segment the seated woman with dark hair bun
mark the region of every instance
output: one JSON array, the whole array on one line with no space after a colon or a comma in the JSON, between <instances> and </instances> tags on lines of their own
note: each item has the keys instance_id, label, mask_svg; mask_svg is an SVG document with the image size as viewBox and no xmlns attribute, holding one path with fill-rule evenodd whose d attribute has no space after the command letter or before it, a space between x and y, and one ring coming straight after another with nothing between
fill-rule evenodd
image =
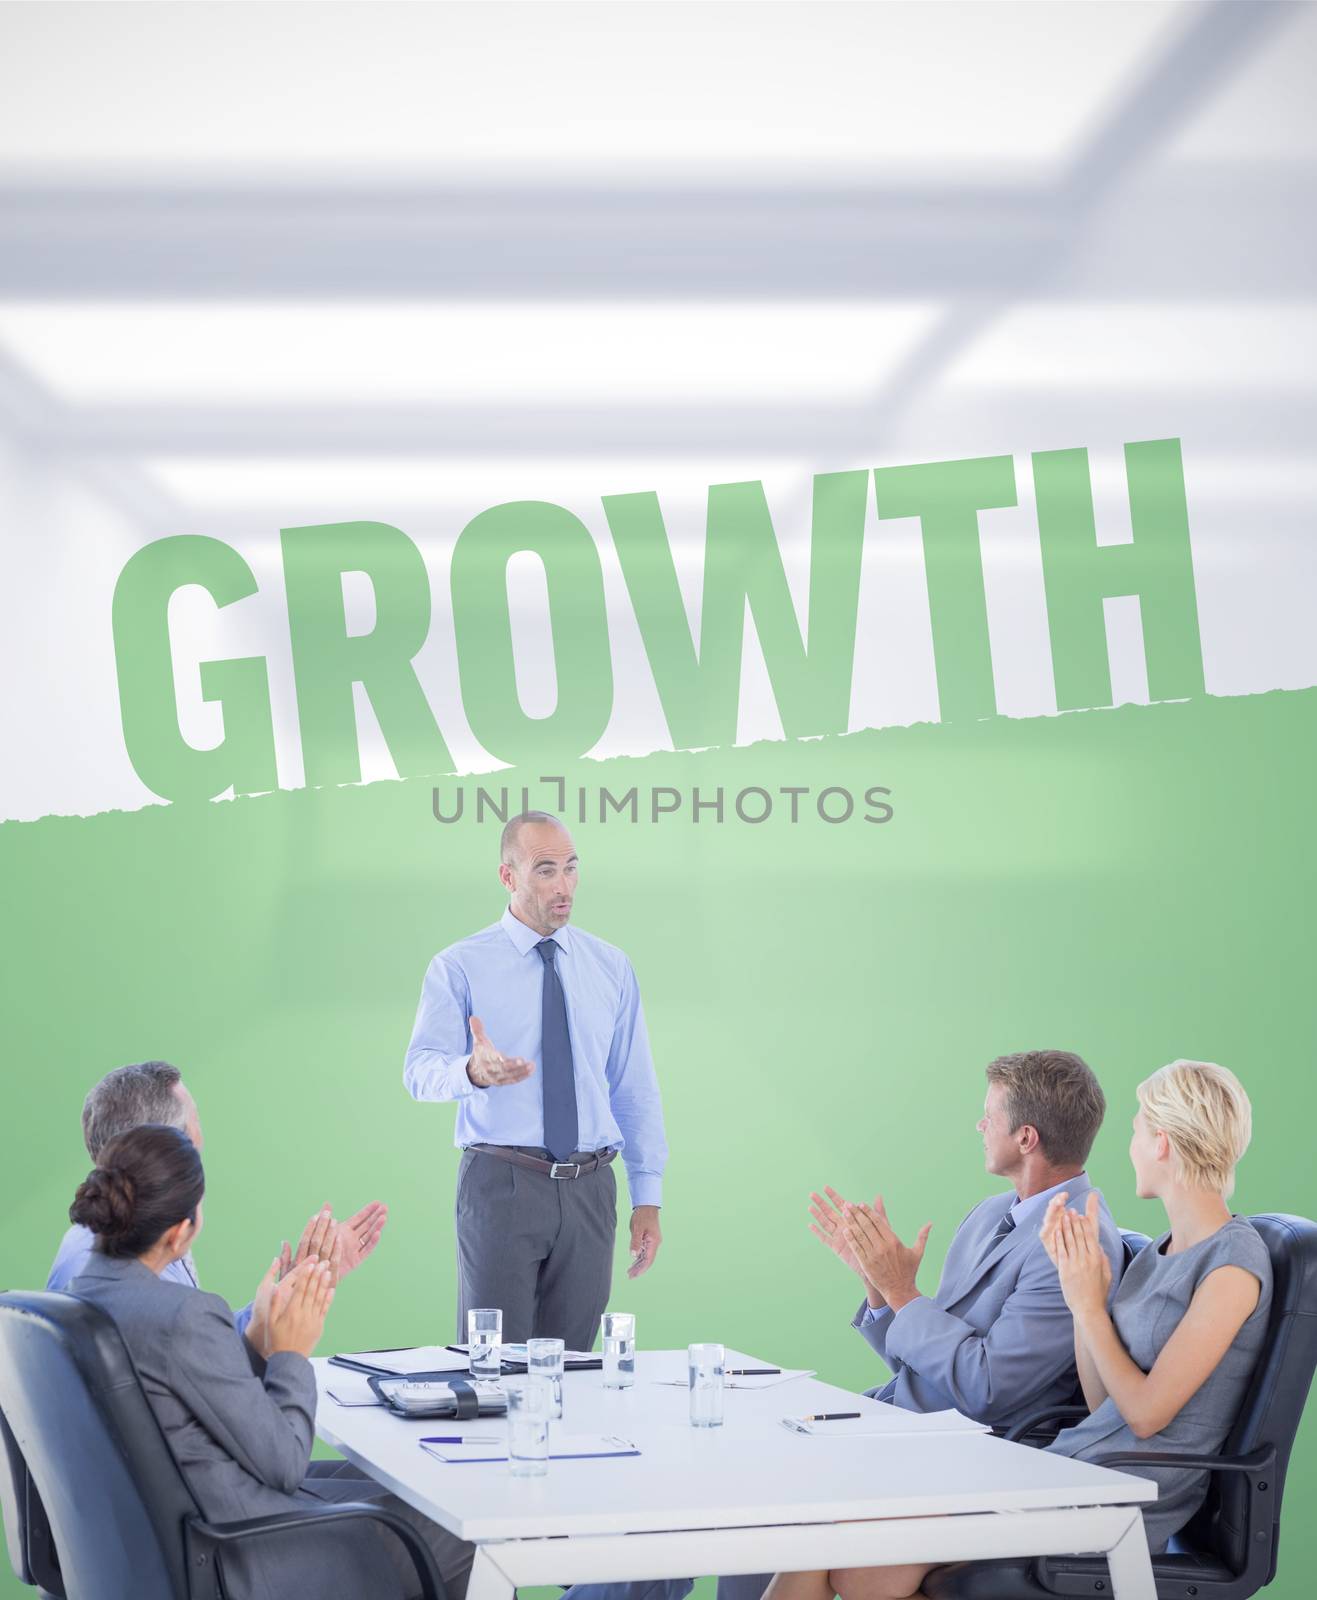
<instances>
[{"instance_id":1,"label":"seated woman with dark hair bun","mask_svg":"<svg viewBox=\"0 0 1317 1600\"><path fill-rule=\"evenodd\" d=\"M464 1595L474 1550L341 1462L308 1475L317 1393L309 1358L318 1342L334 1292L334 1264L309 1258L276 1283L279 1262L274 1260L259 1289L246 1339L235 1333L231 1309L221 1298L159 1277L164 1268L188 1251L202 1225L204 1174L199 1154L185 1132L148 1124L111 1140L76 1193L69 1215L96 1235L95 1252L68 1291L104 1310L116 1324L176 1460L206 1519L221 1522L285 1512L309 1501L377 1500L415 1526L431 1549L453 1600ZM234 1600L335 1600L352 1595L391 1600L417 1591L416 1570L395 1536L379 1525L296 1531L221 1557L226 1594Z\"/></svg>"}]
</instances>

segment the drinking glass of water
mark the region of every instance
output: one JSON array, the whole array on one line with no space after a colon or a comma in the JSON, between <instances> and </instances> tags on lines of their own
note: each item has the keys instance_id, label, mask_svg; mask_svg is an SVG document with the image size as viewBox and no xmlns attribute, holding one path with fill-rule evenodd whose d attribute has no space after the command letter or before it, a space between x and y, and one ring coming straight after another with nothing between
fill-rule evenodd
<instances>
[{"instance_id":1,"label":"drinking glass of water","mask_svg":"<svg viewBox=\"0 0 1317 1600\"><path fill-rule=\"evenodd\" d=\"M528 1375L525 1379L506 1381L509 1468L510 1474L517 1477L531 1477L545 1475L548 1469L548 1442L552 1389L549 1381Z\"/></svg>"},{"instance_id":2,"label":"drinking glass of water","mask_svg":"<svg viewBox=\"0 0 1317 1600\"><path fill-rule=\"evenodd\" d=\"M601 1322L603 1350L602 1382L605 1389L622 1389L632 1387L635 1382L635 1319L633 1314L605 1312Z\"/></svg>"},{"instance_id":3,"label":"drinking glass of water","mask_svg":"<svg viewBox=\"0 0 1317 1600\"><path fill-rule=\"evenodd\" d=\"M538 1338L527 1341L527 1357L528 1375L542 1379L550 1386L549 1420L561 1420L563 1413L564 1340L556 1338Z\"/></svg>"},{"instance_id":4,"label":"drinking glass of water","mask_svg":"<svg viewBox=\"0 0 1317 1600\"><path fill-rule=\"evenodd\" d=\"M469 1371L472 1378L497 1379L501 1373L502 1310L494 1308L471 1309L468 1313L468 1333Z\"/></svg>"},{"instance_id":5,"label":"drinking glass of water","mask_svg":"<svg viewBox=\"0 0 1317 1600\"><path fill-rule=\"evenodd\" d=\"M704 1428L717 1427L723 1425L723 1407L725 1352L721 1344L705 1343L688 1346L688 1357L690 1421L692 1426Z\"/></svg>"}]
</instances>

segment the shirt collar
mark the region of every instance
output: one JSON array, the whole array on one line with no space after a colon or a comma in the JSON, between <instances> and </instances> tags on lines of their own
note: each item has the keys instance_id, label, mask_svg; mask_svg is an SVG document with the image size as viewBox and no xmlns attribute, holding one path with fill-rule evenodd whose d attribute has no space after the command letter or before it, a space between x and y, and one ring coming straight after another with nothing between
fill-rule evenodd
<instances>
[{"instance_id":1,"label":"shirt collar","mask_svg":"<svg viewBox=\"0 0 1317 1600\"><path fill-rule=\"evenodd\" d=\"M1017 1228L1036 1223L1041 1224L1041 1220L1051 1199L1063 1192L1073 1193L1079 1186L1090 1187L1086 1172L1082 1171L1073 1177L1022 1200L1018 1198L1009 1209Z\"/></svg>"},{"instance_id":2,"label":"shirt collar","mask_svg":"<svg viewBox=\"0 0 1317 1600\"><path fill-rule=\"evenodd\" d=\"M520 955L526 955L538 945L544 937L524 923L514 915L509 907L504 911L500 920L500 924ZM564 926L548 936L563 950L570 950L567 926Z\"/></svg>"}]
</instances>

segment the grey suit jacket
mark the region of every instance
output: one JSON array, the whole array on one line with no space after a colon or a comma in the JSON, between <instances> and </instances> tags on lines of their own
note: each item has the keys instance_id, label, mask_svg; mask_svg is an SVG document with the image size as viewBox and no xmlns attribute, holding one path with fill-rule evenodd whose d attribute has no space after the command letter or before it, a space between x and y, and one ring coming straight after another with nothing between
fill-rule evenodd
<instances>
[{"instance_id":1,"label":"grey suit jacket","mask_svg":"<svg viewBox=\"0 0 1317 1600\"><path fill-rule=\"evenodd\" d=\"M853 1323L895 1374L877 1397L915 1411L932 1411L952 1407L992 1427L1008 1428L1037 1411L1070 1400L1076 1388L1072 1318L1061 1293L1057 1271L1043 1249L1038 1232L1045 1206L989 1250L998 1223L1017 1198L1011 1191L986 1199L965 1218L950 1245L936 1295L912 1301L896 1313L885 1307L868 1318L862 1305ZM1103 1200L1100 1213L1101 1241L1113 1266L1113 1294L1123 1268L1123 1242ZM1070 1208L1083 1212L1091 1185L1085 1173L1066 1184Z\"/></svg>"},{"instance_id":2,"label":"grey suit jacket","mask_svg":"<svg viewBox=\"0 0 1317 1600\"><path fill-rule=\"evenodd\" d=\"M281 1351L265 1363L235 1331L232 1312L222 1297L162 1279L138 1262L93 1255L67 1291L101 1308L116 1323L167 1441L204 1516L220 1522L281 1512L320 1501L300 1489L314 1438L316 1386L310 1363L300 1355ZM222 1561L226 1592L236 1600L333 1599L349 1595L396 1596L399 1586L382 1541L370 1526L276 1535Z\"/></svg>"}]
</instances>

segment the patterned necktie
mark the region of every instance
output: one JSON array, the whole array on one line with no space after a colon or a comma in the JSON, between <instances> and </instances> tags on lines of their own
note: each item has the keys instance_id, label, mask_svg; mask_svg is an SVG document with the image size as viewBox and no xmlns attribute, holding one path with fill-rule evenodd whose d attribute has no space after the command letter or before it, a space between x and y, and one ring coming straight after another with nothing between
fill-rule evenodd
<instances>
[{"instance_id":1,"label":"patterned necktie","mask_svg":"<svg viewBox=\"0 0 1317 1600\"><path fill-rule=\"evenodd\" d=\"M999 1222L980 1259L980 1263L988 1258L1000 1243L1009 1236L1016 1226L1013 1212L1009 1209L1003 1215Z\"/></svg>"},{"instance_id":2,"label":"patterned necktie","mask_svg":"<svg viewBox=\"0 0 1317 1600\"><path fill-rule=\"evenodd\" d=\"M558 946L553 939L543 939L535 947L543 962L541 1069L542 1077L544 1144L556 1161L564 1161L578 1150L578 1115L573 1062L563 989L554 963Z\"/></svg>"}]
</instances>

